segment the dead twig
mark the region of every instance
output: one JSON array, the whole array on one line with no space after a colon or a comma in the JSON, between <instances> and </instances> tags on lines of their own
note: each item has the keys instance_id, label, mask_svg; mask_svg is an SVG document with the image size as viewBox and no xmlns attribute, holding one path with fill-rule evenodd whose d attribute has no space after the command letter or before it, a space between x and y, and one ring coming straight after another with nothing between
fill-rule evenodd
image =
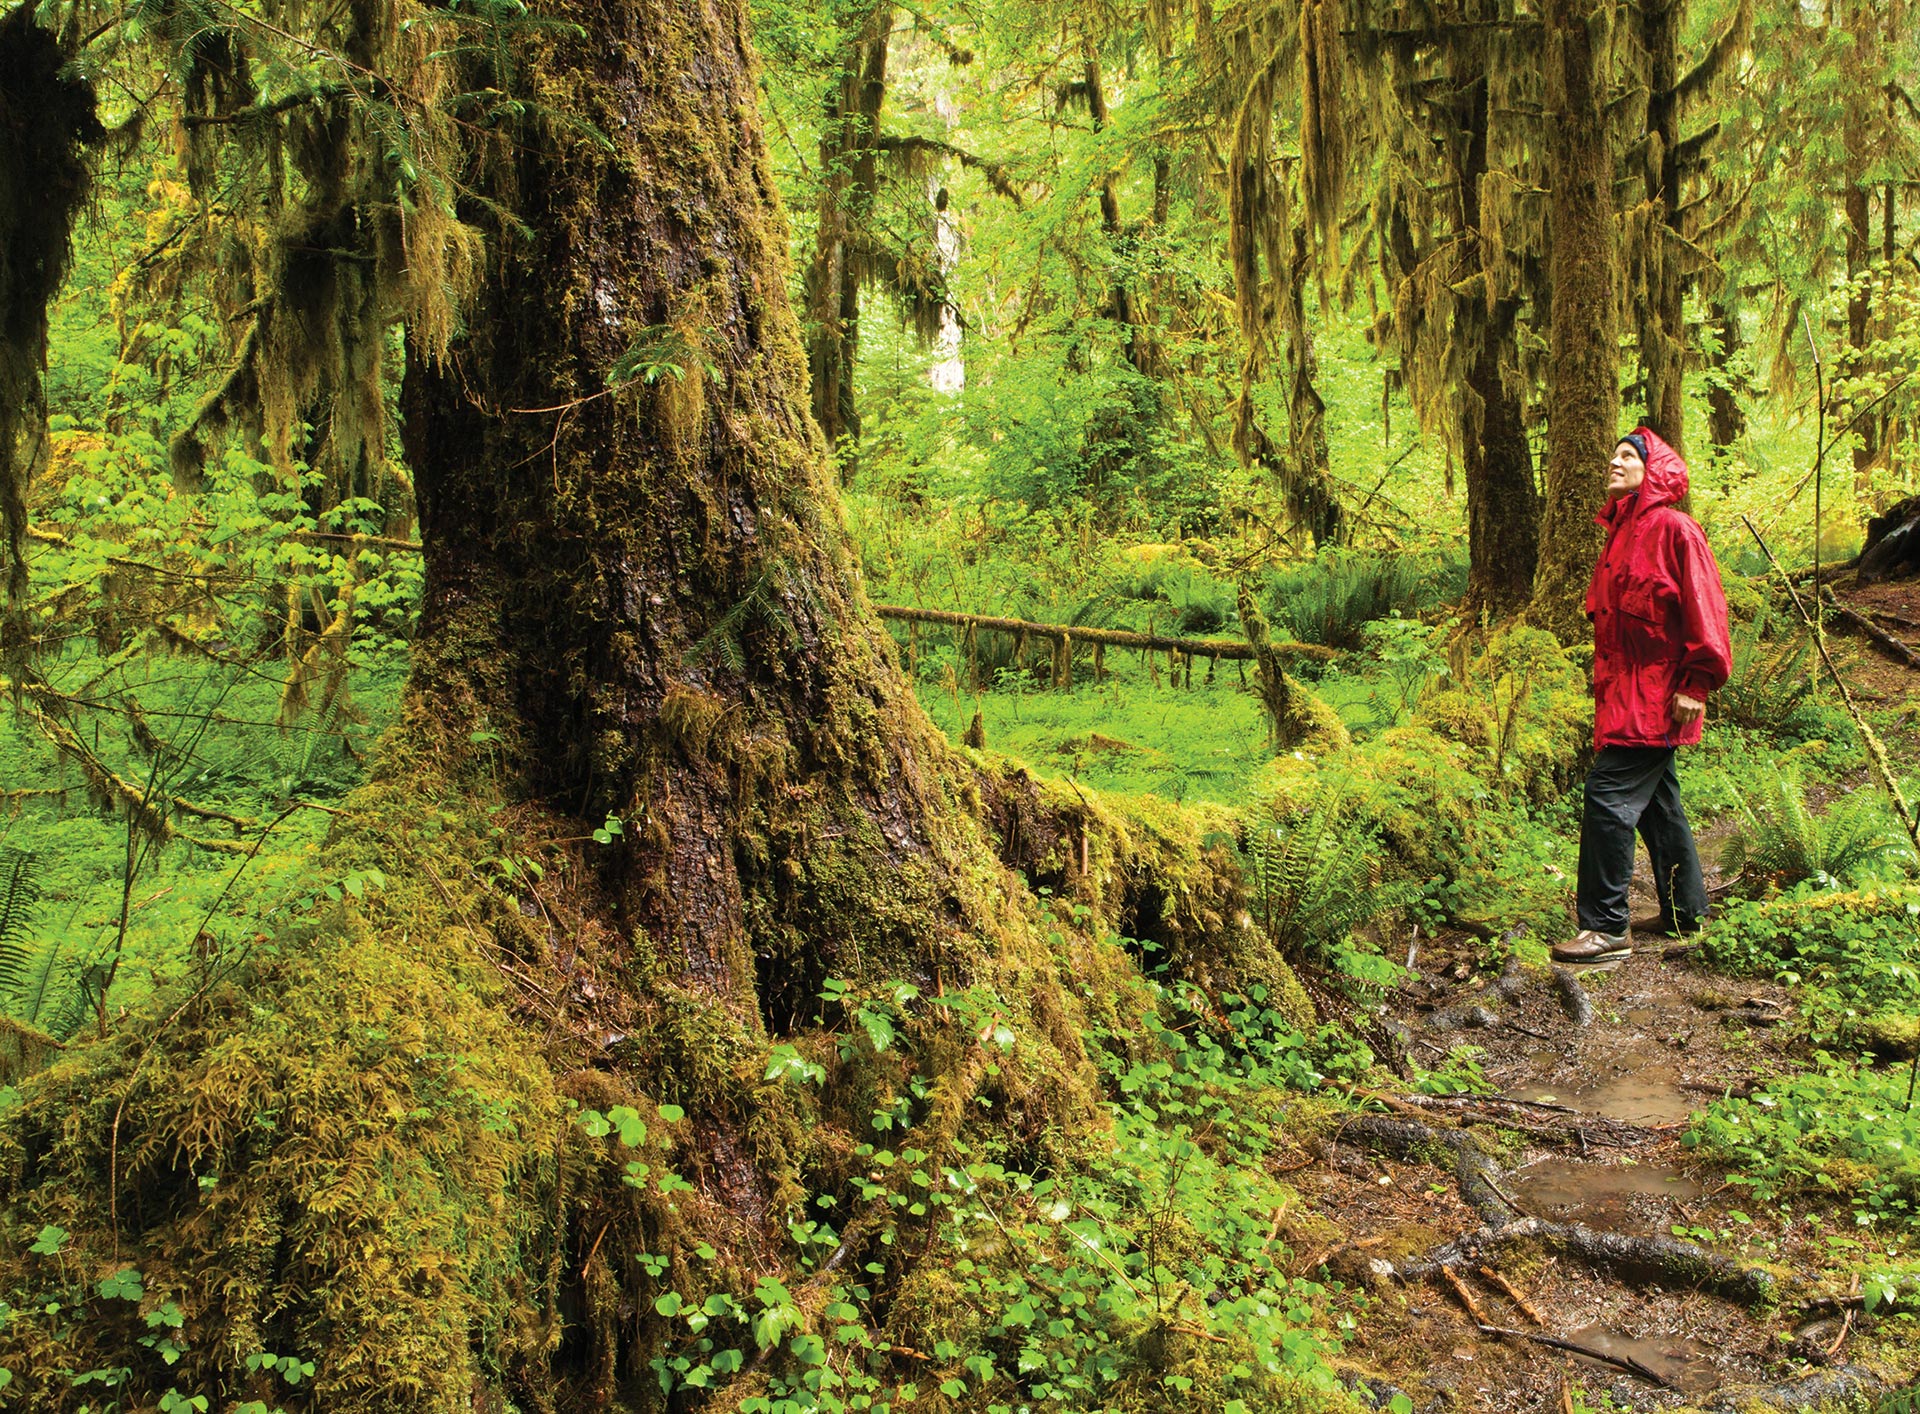
<instances>
[{"instance_id":1,"label":"dead twig","mask_svg":"<svg viewBox=\"0 0 1920 1414\"><path fill-rule=\"evenodd\" d=\"M1482 1264L1477 1270L1484 1279L1504 1293L1529 1320L1540 1327L1546 1324L1525 1294L1496 1269Z\"/></svg>"},{"instance_id":2,"label":"dead twig","mask_svg":"<svg viewBox=\"0 0 1920 1414\"><path fill-rule=\"evenodd\" d=\"M1529 1341L1594 1360L1632 1374L1662 1389L1673 1389L1672 1382L1632 1356L1619 1356L1555 1336L1480 1323L1478 1328L1482 1334Z\"/></svg>"},{"instance_id":3,"label":"dead twig","mask_svg":"<svg viewBox=\"0 0 1920 1414\"><path fill-rule=\"evenodd\" d=\"M1489 1328L1487 1317L1467 1287L1455 1274L1451 1266L1442 1265L1438 1269L1439 1273L1476 1325L1484 1330Z\"/></svg>"}]
</instances>

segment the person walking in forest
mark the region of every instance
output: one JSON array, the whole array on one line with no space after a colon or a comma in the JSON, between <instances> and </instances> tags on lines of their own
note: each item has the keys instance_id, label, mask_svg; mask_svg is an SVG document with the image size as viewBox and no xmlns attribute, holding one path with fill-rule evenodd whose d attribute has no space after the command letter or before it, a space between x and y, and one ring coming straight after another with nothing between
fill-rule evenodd
<instances>
[{"instance_id":1,"label":"person walking in forest","mask_svg":"<svg viewBox=\"0 0 1920 1414\"><path fill-rule=\"evenodd\" d=\"M1726 602L1717 566L1700 525L1676 505L1688 490L1687 468L1679 453L1644 425L1620 439L1609 466L1608 502L1597 518L1608 533L1587 594L1586 611L1594 626L1595 760L1586 781L1577 880L1578 934L1551 950L1557 962L1596 963L1628 956L1630 927L1663 935L1696 931L1707 914L1708 901L1694 839L1683 808L1675 765L1676 748L1701 740L1706 700L1729 676L1731 664ZM1659 907L1658 919L1630 925L1628 907L1636 827L1648 846Z\"/></svg>"}]
</instances>

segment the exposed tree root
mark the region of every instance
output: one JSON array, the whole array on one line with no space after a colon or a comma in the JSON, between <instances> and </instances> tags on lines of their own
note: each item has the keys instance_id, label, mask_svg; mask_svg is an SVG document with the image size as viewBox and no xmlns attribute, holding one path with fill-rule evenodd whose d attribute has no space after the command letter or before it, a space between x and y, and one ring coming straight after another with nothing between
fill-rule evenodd
<instances>
[{"instance_id":1,"label":"exposed tree root","mask_svg":"<svg viewBox=\"0 0 1920 1414\"><path fill-rule=\"evenodd\" d=\"M1570 1020L1578 1027L1586 1027L1592 1022L1594 1012L1591 1002L1584 988L1576 976L1567 968L1556 966L1552 970L1552 981Z\"/></svg>"},{"instance_id":2,"label":"exposed tree root","mask_svg":"<svg viewBox=\"0 0 1920 1414\"><path fill-rule=\"evenodd\" d=\"M1432 1251L1423 1259L1400 1264L1398 1274L1406 1280L1422 1279L1443 1268L1462 1263L1479 1263L1487 1252L1526 1242L1538 1242L1625 1281L1647 1281L1712 1292L1749 1305L1763 1303L1773 1295L1773 1277L1762 1269L1746 1267L1690 1243L1664 1237L1646 1237L1590 1228L1584 1224L1550 1222L1525 1215L1504 1189L1501 1169L1464 1131L1434 1129L1416 1122L1380 1116L1361 1116L1345 1125L1341 1134L1361 1137L1399 1158L1431 1161L1438 1153L1451 1151L1461 1196L1486 1225Z\"/></svg>"},{"instance_id":3,"label":"exposed tree root","mask_svg":"<svg viewBox=\"0 0 1920 1414\"><path fill-rule=\"evenodd\" d=\"M1808 1409L1834 1401L1852 1401L1868 1399L1886 1390L1887 1382L1877 1374L1860 1366L1848 1365L1812 1374L1802 1379L1761 1387L1739 1387L1719 1392L1709 1410L1746 1413L1756 1408L1777 1411L1795 1411Z\"/></svg>"},{"instance_id":4,"label":"exposed tree root","mask_svg":"<svg viewBox=\"0 0 1920 1414\"><path fill-rule=\"evenodd\" d=\"M1409 1115L1430 1109L1456 1114L1461 1127L1484 1123L1562 1145L1577 1145L1583 1150L1592 1145L1626 1149L1649 1143L1658 1136L1644 1127L1552 1103L1481 1095L1430 1096L1417 1094L1389 1095L1369 1091L1367 1096ZM1537 1121L1521 1118L1530 1115L1537 1116Z\"/></svg>"}]
</instances>

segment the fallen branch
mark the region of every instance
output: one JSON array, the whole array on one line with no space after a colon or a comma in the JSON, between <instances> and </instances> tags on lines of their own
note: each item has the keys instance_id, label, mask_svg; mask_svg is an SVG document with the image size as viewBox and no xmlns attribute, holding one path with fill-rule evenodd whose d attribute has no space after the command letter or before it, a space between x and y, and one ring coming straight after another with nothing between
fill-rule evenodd
<instances>
[{"instance_id":1,"label":"fallen branch","mask_svg":"<svg viewBox=\"0 0 1920 1414\"><path fill-rule=\"evenodd\" d=\"M1916 851L1920 853L1920 828L1895 776L1884 744L1860 711L1845 680L1840 676L1826 648L1824 637L1790 580L1786 584L1794 607L1813 636L1819 657L1840 694L1844 708L1864 744L1870 763L1889 797ZM1742 519L1774 569L1785 576L1773 552L1749 518L1743 515Z\"/></svg>"},{"instance_id":2,"label":"fallen branch","mask_svg":"<svg viewBox=\"0 0 1920 1414\"><path fill-rule=\"evenodd\" d=\"M1616 1355L1555 1336L1480 1323L1478 1327L1482 1334L1529 1341L1574 1354L1623 1370L1664 1389L1673 1388L1672 1382L1632 1356Z\"/></svg>"},{"instance_id":3,"label":"fallen branch","mask_svg":"<svg viewBox=\"0 0 1920 1414\"><path fill-rule=\"evenodd\" d=\"M1062 625L907 606L873 605L876 616L885 619L997 631L1012 634L1155 651L1172 651L1195 657L1252 661L1255 656L1251 644L1239 639L1187 638L1074 625ZM1340 656L1338 651L1321 645L1293 642L1276 642L1271 646L1278 653L1329 661Z\"/></svg>"},{"instance_id":4,"label":"fallen branch","mask_svg":"<svg viewBox=\"0 0 1920 1414\"><path fill-rule=\"evenodd\" d=\"M1893 660L1911 668L1920 669L1920 655L1905 643L1838 600L1830 589L1822 585L1821 598L1831 612L1863 634L1872 644Z\"/></svg>"},{"instance_id":5,"label":"fallen branch","mask_svg":"<svg viewBox=\"0 0 1920 1414\"><path fill-rule=\"evenodd\" d=\"M1439 1273L1476 1325L1483 1329L1488 1329L1487 1316L1464 1283L1458 1278L1450 1266L1443 1266L1438 1269Z\"/></svg>"}]
</instances>

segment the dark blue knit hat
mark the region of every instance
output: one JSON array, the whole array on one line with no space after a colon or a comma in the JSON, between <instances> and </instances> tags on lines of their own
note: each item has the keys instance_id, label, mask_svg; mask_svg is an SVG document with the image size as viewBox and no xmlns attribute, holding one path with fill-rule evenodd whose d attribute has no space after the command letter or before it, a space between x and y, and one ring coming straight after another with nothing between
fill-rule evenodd
<instances>
[{"instance_id":1,"label":"dark blue knit hat","mask_svg":"<svg viewBox=\"0 0 1920 1414\"><path fill-rule=\"evenodd\" d=\"M1633 446L1643 463L1648 461L1648 449L1645 437L1637 429L1620 437L1616 445L1624 443Z\"/></svg>"}]
</instances>

